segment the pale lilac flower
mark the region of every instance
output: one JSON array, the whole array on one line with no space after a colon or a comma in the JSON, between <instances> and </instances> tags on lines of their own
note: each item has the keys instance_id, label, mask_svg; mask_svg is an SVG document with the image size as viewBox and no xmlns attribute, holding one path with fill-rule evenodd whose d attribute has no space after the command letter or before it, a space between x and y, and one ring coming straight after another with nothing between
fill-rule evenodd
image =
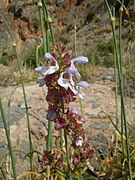
<instances>
[{"instance_id":1,"label":"pale lilac flower","mask_svg":"<svg viewBox=\"0 0 135 180\"><path fill-rule=\"evenodd\" d=\"M69 74L69 78L67 79L68 78L63 78L63 76L65 73L66 72L62 72L60 75L59 79L58 80L58 84L62 87L63 87L67 90L69 87L73 93L76 94L77 94L77 91L74 87L74 82L72 78L72 76L73 75Z\"/></svg>"},{"instance_id":2,"label":"pale lilac flower","mask_svg":"<svg viewBox=\"0 0 135 180\"><path fill-rule=\"evenodd\" d=\"M88 83L84 81L79 81L81 82L74 83L72 76L73 75L69 73L70 71L69 71L65 70L67 71L61 73L59 79L58 80L58 84L62 87L63 87L67 90L69 87L70 89L74 94L79 96L79 98L84 99L85 94L80 92L76 89L77 86L84 87L89 87L89 84ZM68 71L69 75L69 78L65 78L62 76L66 73L67 73Z\"/></svg>"},{"instance_id":3,"label":"pale lilac flower","mask_svg":"<svg viewBox=\"0 0 135 180\"><path fill-rule=\"evenodd\" d=\"M69 68L64 72L67 73L75 74L78 79L82 78L81 77L81 76L74 64L74 62L84 63L88 62L88 58L83 56L81 56L71 59L71 64Z\"/></svg>"},{"instance_id":4,"label":"pale lilac flower","mask_svg":"<svg viewBox=\"0 0 135 180\"><path fill-rule=\"evenodd\" d=\"M43 67L44 66L40 66L36 68L35 67L35 72L40 73L41 73L41 71Z\"/></svg>"},{"instance_id":5,"label":"pale lilac flower","mask_svg":"<svg viewBox=\"0 0 135 180\"><path fill-rule=\"evenodd\" d=\"M81 115L81 119L80 119L82 123L85 123L86 121L84 117L82 116Z\"/></svg>"},{"instance_id":6,"label":"pale lilac flower","mask_svg":"<svg viewBox=\"0 0 135 180\"><path fill-rule=\"evenodd\" d=\"M45 57L44 55L45 59L49 60L48 61L46 66L40 66L36 68L35 67L35 72L39 73L43 75L47 75L55 73L59 68L59 67L58 63L55 59L51 54L47 52L46 54L45 52ZM52 63L55 63L55 65L52 65Z\"/></svg>"},{"instance_id":7,"label":"pale lilac flower","mask_svg":"<svg viewBox=\"0 0 135 180\"><path fill-rule=\"evenodd\" d=\"M48 51L46 54L45 52L44 58L48 60L56 61L56 60Z\"/></svg>"},{"instance_id":8,"label":"pale lilac flower","mask_svg":"<svg viewBox=\"0 0 135 180\"><path fill-rule=\"evenodd\" d=\"M45 77L44 76L40 76L40 78L39 76L36 82L38 85L39 83L39 87L41 87L45 85L46 83L44 79Z\"/></svg>"},{"instance_id":9,"label":"pale lilac flower","mask_svg":"<svg viewBox=\"0 0 135 180\"><path fill-rule=\"evenodd\" d=\"M78 87L82 87L86 88L90 86L89 85L86 81L80 81L75 83L75 89L78 85ZM78 90L77 95L78 93L79 98L84 99L85 95L86 94L82 93Z\"/></svg>"},{"instance_id":10,"label":"pale lilac flower","mask_svg":"<svg viewBox=\"0 0 135 180\"><path fill-rule=\"evenodd\" d=\"M76 86L82 87L86 88L90 86L89 85L86 81L78 81L80 82L76 82L75 85Z\"/></svg>"},{"instance_id":11,"label":"pale lilac flower","mask_svg":"<svg viewBox=\"0 0 135 180\"><path fill-rule=\"evenodd\" d=\"M75 107L70 109L73 113L78 114L79 113L77 109L77 108L76 109Z\"/></svg>"},{"instance_id":12,"label":"pale lilac flower","mask_svg":"<svg viewBox=\"0 0 135 180\"><path fill-rule=\"evenodd\" d=\"M78 154L74 154L72 157L73 161L72 160L73 165L78 165L80 162L80 156Z\"/></svg>"},{"instance_id":13,"label":"pale lilac flower","mask_svg":"<svg viewBox=\"0 0 135 180\"><path fill-rule=\"evenodd\" d=\"M57 115L55 110L51 109L53 110L49 110L46 116L46 119L51 120L51 121L56 119Z\"/></svg>"},{"instance_id":14,"label":"pale lilac flower","mask_svg":"<svg viewBox=\"0 0 135 180\"><path fill-rule=\"evenodd\" d=\"M56 60L55 61L55 65L53 66L52 67L51 62L48 62L47 66L43 66L43 68L41 70L41 74L46 75L55 73L59 68L59 66Z\"/></svg>"},{"instance_id":15,"label":"pale lilac flower","mask_svg":"<svg viewBox=\"0 0 135 180\"><path fill-rule=\"evenodd\" d=\"M74 57L71 61L74 63L75 62L83 63L87 63L88 62L88 58L84 56L80 56L75 58Z\"/></svg>"},{"instance_id":16,"label":"pale lilac flower","mask_svg":"<svg viewBox=\"0 0 135 180\"><path fill-rule=\"evenodd\" d=\"M83 139L80 135L78 138L77 136L76 145L77 146L82 146L83 144Z\"/></svg>"},{"instance_id":17,"label":"pale lilac flower","mask_svg":"<svg viewBox=\"0 0 135 180\"><path fill-rule=\"evenodd\" d=\"M71 63L70 67L64 72L67 73L75 74L75 75L77 78L78 79L82 78L81 77L81 76L76 67L75 67L73 62L71 60Z\"/></svg>"}]
</instances>

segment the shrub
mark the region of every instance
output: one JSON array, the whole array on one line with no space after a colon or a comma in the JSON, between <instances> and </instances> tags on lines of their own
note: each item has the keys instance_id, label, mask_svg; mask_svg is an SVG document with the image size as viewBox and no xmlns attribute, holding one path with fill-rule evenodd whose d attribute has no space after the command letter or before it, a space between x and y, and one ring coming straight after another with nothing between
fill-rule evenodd
<instances>
[{"instance_id":1,"label":"shrub","mask_svg":"<svg viewBox=\"0 0 135 180\"><path fill-rule=\"evenodd\" d=\"M87 23L89 23L93 20L95 13L93 10L91 11L87 14L85 21L85 25Z\"/></svg>"},{"instance_id":2,"label":"shrub","mask_svg":"<svg viewBox=\"0 0 135 180\"><path fill-rule=\"evenodd\" d=\"M7 53L5 52L3 52L0 56L0 64L7 65L8 65L8 60L9 58Z\"/></svg>"}]
</instances>

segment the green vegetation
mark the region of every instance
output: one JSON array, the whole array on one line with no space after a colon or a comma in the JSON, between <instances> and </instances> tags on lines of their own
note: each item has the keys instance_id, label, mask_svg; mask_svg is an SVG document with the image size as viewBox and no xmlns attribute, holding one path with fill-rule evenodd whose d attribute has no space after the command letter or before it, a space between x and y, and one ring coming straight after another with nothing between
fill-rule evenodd
<instances>
[{"instance_id":1,"label":"green vegetation","mask_svg":"<svg viewBox=\"0 0 135 180\"><path fill-rule=\"evenodd\" d=\"M95 15L95 11L93 10L89 12L86 17L85 22L86 23L90 23L93 19Z\"/></svg>"},{"instance_id":2,"label":"green vegetation","mask_svg":"<svg viewBox=\"0 0 135 180\"><path fill-rule=\"evenodd\" d=\"M33 26L36 31L40 26L40 21L39 20L35 20L33 23Z\"/></svg>"},{"instance_id":3,"label":"green vegetation","mask_svg":"<svg viewBox=\"0 0 135 180\"><path fill-rule=\"evenodd\" d=\"M7 53L5 52L3 52L0 56L0 64L7 65L8 65L9 57Z\"/></svg>"}]
</instances>

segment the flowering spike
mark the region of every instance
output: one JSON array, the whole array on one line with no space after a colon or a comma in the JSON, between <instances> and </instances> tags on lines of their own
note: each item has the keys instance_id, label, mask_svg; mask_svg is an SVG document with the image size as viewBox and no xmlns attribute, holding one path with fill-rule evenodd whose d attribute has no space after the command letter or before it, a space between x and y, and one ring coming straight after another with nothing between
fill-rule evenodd
<instances>
[{"instance_id":1,"label":"flowering spike","mask_svg":"<svg viewBox=\"0 0 135 180\"><path fill-rule=\"evenodd\" d=\"M43 76L38 77L37 82L40 87L46 84L48 88L48 92L46 98L49 105L48 111L46 115L46 119L54 122L54 130L58 131L62 129L66 132L66 136L69 135L71 141L70 146L72 146L74 153L72 157L72 165L76 166L80 163L85 162L92 157L94 151L93 150L89 142L85 140L85 131L83 125L85 122L85 118L78 112L76 108L70 108L69 103L74 101L78 96L83 99L85 95L79 91L76 87L85 87L83 88L90 87L88 83L84 81L79 81L81 77L74 63L75 62L85 63L88 62L88 57L81 56L71 59L71 51L66 49L65 45L62 44L61 46L55 45L51 53L47 52L45 53L44 57L46 61L46 65L35 68L35 72L39 73ZM52 153L51 151L44 151L43 161L45 165L49 165L54 168L55 167L64 168L63 159L59 158L60 156L59 152Z\"/></svg>"}]
</instances>

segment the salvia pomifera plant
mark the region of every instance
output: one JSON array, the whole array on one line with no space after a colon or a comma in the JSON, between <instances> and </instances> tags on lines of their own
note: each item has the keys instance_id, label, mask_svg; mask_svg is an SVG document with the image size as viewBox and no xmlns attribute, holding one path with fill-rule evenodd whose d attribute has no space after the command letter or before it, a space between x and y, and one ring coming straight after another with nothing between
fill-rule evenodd
<instances>
[{"instance_id":1,"label":"salvia pomifera plant","mask_svg":"<svg viewBox=\"0 0 135 180\"><path fill-rule=\"evenodd\" d=\"M70 167L76 167L83 163L85 163L92 158L94 151L91 146L90 142L87 141L84 127L85 119L78 111L76 107L70 109L70 103L76 100L77 96L82 99L84 98L84 94L80 92L80 87L88 88L89 84L85 81L81 81L81 76L77 69L75 65L77 63L88 63L88 57L80 56L75 58L71 58L72 56L72 51L67 49L64 44L57 45L52 46L51 52L46 52L44 56L45 62L45 66L40 66L34 69L38 73L42 75L37 79L37 84L41 87L45 85L47 86L48 90L46 97L48 104L48 111L46 115L46 119L52 122L54 126L54 130L60 132L62 129L63 133L64 145L60 146L62 150L56 153L54 150L55 147L50 150L45 150L44 153L43 160L45 165L49 165L53 168L63 168L65 171L64 164L64 158L60 155L61 151L66 154L67 164L66 164L71 171L67 170L72 174L73 168Z\"/></svg>"}]
</instances>

